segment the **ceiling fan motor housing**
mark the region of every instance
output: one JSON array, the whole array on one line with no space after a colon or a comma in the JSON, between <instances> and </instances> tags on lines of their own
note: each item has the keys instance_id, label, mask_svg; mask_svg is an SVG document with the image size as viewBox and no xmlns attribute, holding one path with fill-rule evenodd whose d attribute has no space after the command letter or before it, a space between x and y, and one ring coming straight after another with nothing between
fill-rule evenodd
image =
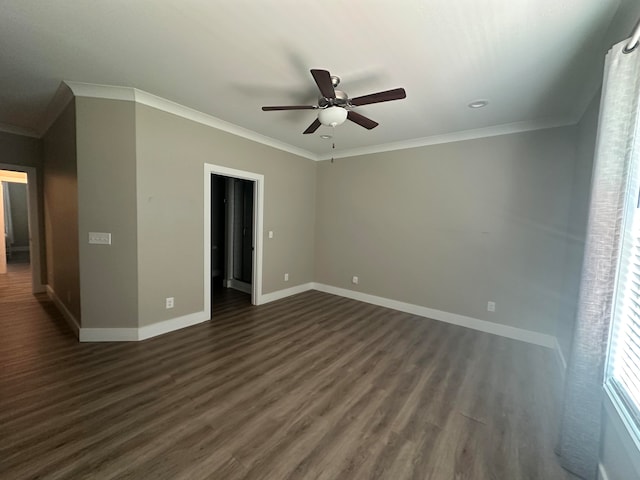
<instances>
[{"instance_id":1,"label":"ceiling fan motor housing","mask_svg":"<svg viewBox=\"0 0 640 480\"><path fill-rule=\"evenodd\" d=\"M335 90L335 98L331 98L319 97L318 102L318 106L321 108L325 108L331 106L336 106L345 107L349 105L349 100L348 95L344 92L339 90Z\"/></svg>"}]
</instances>

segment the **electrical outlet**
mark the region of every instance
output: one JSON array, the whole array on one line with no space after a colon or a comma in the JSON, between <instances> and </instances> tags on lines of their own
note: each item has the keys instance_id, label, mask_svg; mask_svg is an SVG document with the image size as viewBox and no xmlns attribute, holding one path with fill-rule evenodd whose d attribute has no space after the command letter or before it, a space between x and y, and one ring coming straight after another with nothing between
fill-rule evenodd
<instances>
[{"instance_id":1,"label":"electrical outlet","mask_svg":"<svg viewBox=\"0 0 640 480\"><path fill-rule=\"evenodd\" d=\"M290 274L286 273L284 275L284 279L285 283L287 281L289 281L289 275Z\"/></svg>"},{"instance_id":2,"label":"electrical outlet","mask_svg":"<svg viewBox=\"0 0 640 480\"><path fill-rule=\"evenodd\" d=\"M273 231L269 231L268 234L268 238L271 239L274 237L274 233Z\"/></svg>"},{"instance_id":3,"label":"electrical outlet","mask_svg":"<svg viewBox=\"0 0 640 480\"><path fill-rule=\"evenodd\" d=\"M89 232L89 244L98 244L111 245L111 233L101 232Z\"/></svg>"},{"instance_id":4,"label":"electrical outlet","mask_svg":"<svg viewBox=\"0 0 640 480\"><path fill-rule=\"evenodd\" d=\"M487 311L491 312L495 312L496 308L496 303L493 301L489 301L487 304Z\"/></svg>"},{"instance_id":5,"label":"electrical outlet","mask_svg":"<svg viewBox=\"0 0 640 480\"><path fill-rule=\"evenodd\" d=\"M352 278L352 282L353 284L357 284L359 283L359 279L358 276L353 276Z\"/></svg>"},{"instance_id":6,"label":"electrical outlet","mask_svg":"<svg viewBox=\"0 0 640 480\"><path fill-rule=\"evenodd\" d=\"M174 307L174 297L167 297L165 303L166 309L170 309Z\"/></svg>"}]
</instances>

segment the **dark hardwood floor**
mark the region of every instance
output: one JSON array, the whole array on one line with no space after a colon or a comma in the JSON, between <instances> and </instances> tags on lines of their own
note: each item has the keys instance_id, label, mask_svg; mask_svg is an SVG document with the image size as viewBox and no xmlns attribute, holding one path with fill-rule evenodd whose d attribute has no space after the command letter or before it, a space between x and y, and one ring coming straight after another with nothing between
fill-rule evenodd
<instances>
[{"instance_id":1,"label":"dark hardwood floor","mask_svg":"<svg viewBox=\"0 0 640 480\"><path fill-rule=\"evenodd\" d=\"M559 467L552 450L556 437L554 394L549 378L553 376L552 351L318 292L309 292L259 307L250 306L245 295L230 291L218 297L213 321L139 343L79 344L46 296L31 296L28 269L14 265L9 273L0 277L0 479L294 479L474 479L573 479Z\"/></svg>"}]
</instances>

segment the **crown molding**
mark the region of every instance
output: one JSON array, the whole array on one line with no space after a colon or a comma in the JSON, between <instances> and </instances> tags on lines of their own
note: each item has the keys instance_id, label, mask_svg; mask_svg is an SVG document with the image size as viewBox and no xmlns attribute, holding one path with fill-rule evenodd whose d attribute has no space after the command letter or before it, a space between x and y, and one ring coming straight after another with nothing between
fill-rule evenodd
<instances>
[{"instance_id":1,"label":"crown molding","mask_svg":"<svg viewBox=\"0 0 640 480\"><path fill-rule=\"evenodd\" d=\"M580 120L572 117L565 117L533 121L524 121L425 137L403 141L375 145L351 149L333 151L329 153L315 154L311 152L228 122L218 118L136 88L64 81L74 96L129 101L148 106L243 138L305 158L316 161L323 161L338 158L344 158L442 144L544 129L575 125ZM58 114L63 110L50 109Z\"/></svg>"},{"instance_id":2,"label":"crown molding","mask_svg":"<svg viewBox=\"0 0 640 480\"><path fill-rule=\"evenodd\" d=\"M202 112L141 90L129 87L122 87L65 81L75 96L130 101L147 106L205 125L233 134L264 145L315 161L319 158L313 153L239 126Z\"/></svg>"},{"instance_id":3,"label":"crown molding","mask_svg":"<svg viewBox=\"0 0 640 480\"><path fill-rule=\"evenodd\" d=\"M37 132L30 129L16 126L4 123L0 123L0 132L8 133L10 134L30 137L35 138L39 138L40 136Z\"/></svg>"},{"instance_id":4,"label":"crown molding","mask_svg":"<svg viewBox=\"0 0 640 480\"><path fill-rule=\"evenodd\" d=\"M318 156L319 161L365 155L427 146L439 144L450 143L475 139L552 128L574 125L578 122L573 118L566 117L562 118L534 121L525 121L481 128L425 137L403 141L344 150L338 150L329 154L323 154Z\"/></svg>"},{"instance_id":5,"label":"crown molding","mask_svg":"<svg viewBox=\"0 0 640 480\"><path fill-rule=\"evenodd\" d=\"M135 89L131 87L126 87L96 84L68 81L63 81L71 90L74 96L79 97L100 98L104 99L130 101L135 101Z\"/></svg>"}]
</instances>

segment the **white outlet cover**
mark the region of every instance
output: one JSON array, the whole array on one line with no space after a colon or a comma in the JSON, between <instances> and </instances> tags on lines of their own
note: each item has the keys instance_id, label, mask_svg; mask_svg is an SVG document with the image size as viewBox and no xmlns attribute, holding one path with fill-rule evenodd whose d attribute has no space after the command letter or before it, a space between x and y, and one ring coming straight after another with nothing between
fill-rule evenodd
<instances>
[{"instance_id":1,"label":"white outlet cover","mask_svg":"<svg viewBox=\"0 0 640 480\"><path fill-rule=\"evenodd\" d=\"M89 244L100 244L111 245L111 233L101 232L89 232L88 237L89 235Z\"/></svg>"}]
</instances>

